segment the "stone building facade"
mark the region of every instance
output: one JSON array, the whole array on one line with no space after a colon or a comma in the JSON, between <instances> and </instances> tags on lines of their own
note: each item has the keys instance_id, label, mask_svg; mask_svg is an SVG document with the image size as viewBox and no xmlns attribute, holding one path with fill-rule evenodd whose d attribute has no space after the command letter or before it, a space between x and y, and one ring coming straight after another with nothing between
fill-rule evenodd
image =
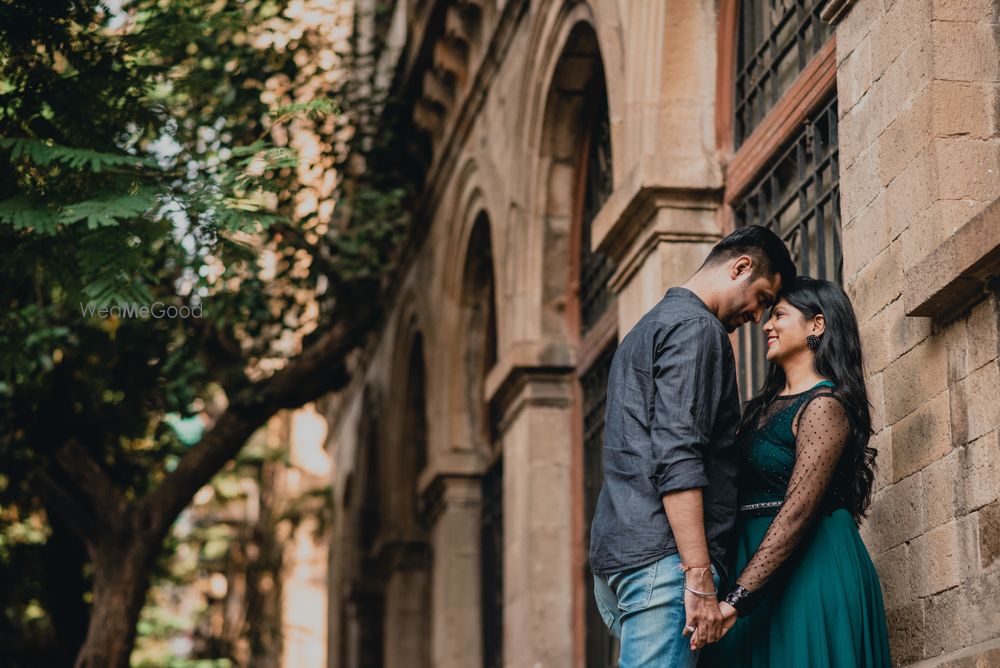
<instances>
[{"instance_id":1,"label":"stone building facade","mask_svg":"<svg viewBox=\"0 0 1000 668\"><path fill-rule=\"evenodd\" d=\"M376 78L415 95L413 117L427 146L428 168L417 214L428 232L402 277L386 326L364 357L350 389L328 407L335 474L335 518L330 553L328 664L333 668L610 666L615 651L594 610L585 547L599 476L606 369L616 343L665 290L691 275L715 241L739 224L766 223L787 238L803 272L841 281L852 297L861 324L880 466L875 502L862 531L883 580L895 663L958 666L1000 665L1000 365L998 361L1000 242L1000 5L984 0L506 0L359 0L358 30L384 37ZM761 381L760 330L734 336L744 395Z\"/></svg>"}]
</instances>

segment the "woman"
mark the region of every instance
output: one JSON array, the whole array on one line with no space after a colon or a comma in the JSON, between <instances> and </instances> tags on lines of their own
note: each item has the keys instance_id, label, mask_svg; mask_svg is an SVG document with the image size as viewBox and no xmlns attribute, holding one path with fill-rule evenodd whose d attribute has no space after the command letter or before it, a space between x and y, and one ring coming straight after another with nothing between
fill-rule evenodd
<instances>
[{"instance_id":1,"label":"woman","mask_svg":"<svg viewBox=\"0 0 1000 668\"><path fill-rule=\"evenodd\" d=\"M801 277L783 293L763 328L767 338L767 358L771 363L763 389L747 406L739 429L741 453L740 502L731 573L736 576L721 607L728 632L719 642L705 648L699 666L813 666L852 668L890 665L885 615L878 577L855 524L864 516L871 498L876 452L868 446L871 430L869 404L863 379L860 340L854 311L843 289L827 281Z\"/></svg>"}]
</instances>

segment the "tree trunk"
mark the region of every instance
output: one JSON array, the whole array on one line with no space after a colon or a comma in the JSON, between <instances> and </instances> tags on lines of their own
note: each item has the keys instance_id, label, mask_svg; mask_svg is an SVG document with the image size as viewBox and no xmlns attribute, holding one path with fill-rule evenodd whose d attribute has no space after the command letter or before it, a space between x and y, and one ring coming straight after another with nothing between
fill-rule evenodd
<instances>
[{"instance_id":1,"label":"tree trunk","mask_svg":"<svg viewBox=\"0 0 1000 668\"><path fill-rule=\"evenodd\" d=\"M126 537L128 542L121 544L117 541L103 541L91 549L94 566L93 602L87 634L76 660L75 668L128 668L135 639L137 621L145 599L152 562L161 543L135 531Z\"/></svg>"},{"instance_id":2,"label":"tree trunk","mask_svg":"<svg viewBox=\"0 0 1000 668\"><path fill-rule=\"evenodd\" d=\"M89 617L89 607L84 600L84 594L89 591L90 584L84 574L84 566L87 560L84 542L74 534L58 514L48 511L48 520L52 531L44 547L42 557L46 574L43 580L43 606L49 614L57 642L53 648L52 668L68 668L72 667L86 636Z\"/></svg>"}]
</instances>

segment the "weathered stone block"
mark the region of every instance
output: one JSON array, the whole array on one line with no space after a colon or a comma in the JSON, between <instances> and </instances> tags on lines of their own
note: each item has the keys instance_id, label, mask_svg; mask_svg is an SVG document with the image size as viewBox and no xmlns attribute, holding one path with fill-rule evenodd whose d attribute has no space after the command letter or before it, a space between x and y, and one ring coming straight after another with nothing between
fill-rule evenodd
<instances>
[{"instance_id":1,"label":"weathered stone block","mask_svg":"<svg viewBox=\"0 0 1000 668\"><path fill-rule=\"evenodd\" d=\"M944 241L984 208L985 203L974 200L963 200L937 199L928 207L914 217L909 226L900 237L903 245L903 254L906 260L905 270L919 272L929 264L928 255L939 248Z\"/></svg>"},{"instance_id":2,"label":"weathered stone block","mask_svg":"<svg viewBox=\"0 0 1000 668\"><path fill-rule=\"evenodd\" d=\"M933 9L932 19L938 21L969 21L981 19L992 20L996 18L997 6L994 0L934 0Z\"/></svg>"},{"instance_id":3,"label":"weathered stone block","mask_svg":"<svg viewBox=\"0 0 1000 668\"><path fill-rule=\"evenodd\" d=\"M892 240L902 234L917 221L922 213L930 208L938 197L938 168L933 146L929 146L905 166L885 190L886 204L886 221L890 227L889 235ZM906 266L920 258L906 256Z\"/></svg>"},{"instance_id":4,"label":"weathered stone block","mask_svg":"<svg viewBox=\"0 0 1000 668\"><path fill-rule=\"evenodd\" d=\"M1000 195L1000 140L982 140L960 137L936 139L934 143L938 162L938 172L940 179L938 194L942 199L959 200L993 201Z\"/></svg>"},{"instance_id":5,"label":"weathered stone block","mask_svg":"<svg viewBox=\"0 0 1000 668\"><path fill-rule=\"evenodd\" d=\"M980 510L978 514L979 518L979 537L980 565L984 570L992 566L1000 557L1000 501L994 501Z\"/></svg>"},{"instance_id":6,"label":"weathered stone block","mask_svg":"<svg viewBox=\"0 0 1000 668\"><path fill-rule=\"evenodd\" d=\"M976 370L971 372L967 378L961 382L966 385L966 406L968 413L968 440L975 440L987 433L1000 427L1000 367L996 362L991 362Z\"/></svg>"},{"instance_id":7,"label":"weathered stone block","mask_svg":"<svg viewBox=\"0 0 1000 668\"><path fill-rule=\"evenodd\" d=\"M938 335L942 338L948 351L948 384L952 386L967 375L968 341L968 335L966 321L962 319L957 319L948 324Z\"/></svg>"},{"instance_id":8,"label":"weathered stone block","mask_svg":"<svg viewBox=\"0 0 1000 668\"><path fill-rule=\"evenodd\" d=\"M874 491L877 492L892 484L892 463L891 440L891 428L885 428L872 436L869 442L869 446L877 450L875 477L873 485Z\"/></svg>"},{"instance_id":9,"label":"weathered stone block","mask_svg":"<svg viewBox=\"0 0 1000 668\"><path fill-rule=\"evenodd\" d=\"M851 298L859 322L866 322L871 319L880 311L901 295L903 272L901 265L900 246L898 242L892 244L877 256L852 279L847 283L847 291Z\"/></svg>"},{"instance_id":10,"label":"weathered stone block","mask_svg":"<svg viewBox=\"0 0 1000 668\"><path fill-rule=\"evenodd\" d=\"M868 92L873 80L871 39L870 35L861 41L853 51L837 65L837 79L838 103L843 112L850 110Z\"/></svg>"},{"instance_id":11,"label":"weathered stone block","mask_svg":"<svg viewBox=\"0 0 1000 668\"><path fill-rule=\"evenodd\" d=\"M895 360L929 337L933 330L933 322L931 318L926 318L906 316L904 308L904 301L900 299L892 303L886 310L886 316L889 327L889 336L890 360Z\"/></svg>"},{"instance_id":12,"label":"weathered stone block","mask_svg":"<svg viewBox=\"0 0 1000 668\"><path fill-rule=\"evenodd\" d=\"M970 138L981 139L990 137L993 133L994 121L995 87L979 84L972 84L964 82L935 80L932 84L933 98L933 134L938 137L947 137L966 136Z\"/></svg>"},{"instance_id":13,"label":"weathered stone block","mask_svg":"<svg viewBox=\"0 0 1000 668\"><path fill-rule=\"evenodd\" d=\"M888 246L891 240L890 229L886 217L886 198L883 192L858 214L850 224L843 227L843 272L845 277L852 277Z\"/></svg>"},{"instance_id":14,"label":"weathered stone block","mask_svg":"<svg viewBox=\"0 0 1000 668\"><path fill-rule=\"evenodd\" d=\"M887 317L888 309L883 309L859 326L863 350L863 369L866 377L881 373L890 362L888 327Z\"/></svg>"},{"instance_id":15,"label":"weathered stone block","mask_svg":"<svg viewBox=\"0 0 1000 668\"><path fill-rule=\"evenodd\" d=\"M865 37L877 26L884 13L882 1L878 0L857 0L837 25L837 39L838 63L848 56Z\"/></svg>"},{"instance_id":16,"label":"weathered stone block","mask_svg":"<svg viewBox=\"0 0 1000 668\"><path fill-rule=\"evenodd\" d=\"M947 355L943 342L937 336L926 340L890 364L884 372L887 423L893 424L917 408L922 403L936 396L947 387Z\"/></svg>"},{"instance_id":17,"label":"weathered stone block","mask_svg":"<svg viewBox=\"0 0 1000 668\"><path fill-rule=\"evenodd\" d=\"M962 619L963 594L958 586L941 593L926 599L924 607L925 637L924 656L932 657L964 647L971 641L971 624L956 624L955 620Z\"/></svg>"},{"instance_id":18,"label":"weathered stone block","mask_svg":"<svg viewBox=\"0 0 1000 668\"><path fill-rule=\"evenodd\" d=\"M879 180L879 164L878 143L871 143L849 165L841 169L841 214L844 220L850 222L879 194L881 187Z\"/></svg>"},{"instance_id":19,"label":"weathered stone block","mask_svg":"<svg viewBox=\"0 0 1000 668\"><path fill-rule=\"evenodd\" d=\"M886 13L871 33L873 71L876 78L884 72L903 53L904 49L916 39L926 39L925 33L930 26L931 0L907 0L903 2L896 2Z\"/></svg>"},{"instance_id":20,"label":"weathered stone block","mask_svg":"<svg viewBox=\"0 0 1000 668\"><path fill-rule=\"evenodd\" d=\"M962 619L974 620L971 641L976 644L997 638L997 629L1000 629L1000 568L996 565L963 587L965 602ZM977 668L992 668L1000 664L1000 663L976 663ZM1000 648L995 655L1000 660Z\"/></svg>"},{"instance_id":21,"label":"weathered stone block","mask_svg":"<svg viewBox=\"0 0 1000 668\"><path fill-rule=\"evenodd\" d=\"M963 472L962 459L963 451L954 449L949 454L926 467L921 474L925 492L926 505L925 509L926 527L936 527L962 514L964 506L964 499L962 491L964 483L961 476Z\"/></svg>"},{"instance_id":22,"label":"weathered stone block","mask_svg":"<svg viewBox=\"0 0 1000 668\"><path fill-rule=\"evenodd\" d=\"M930 144L933 138L932 125L933 89L930 85L919 92L909 106L903 108L878 139L879 147L879 175L883 186L887 185L923 150Z\"/></svg>"},{"instance_id":23,"label":"weathered stone block","mask_svg":"<svg viewBox=\"0 0 1000 668\"><path fill-rule=\"evenodd\" d=\"M912 598L911 585L909 577L908 547L905 543L873 557L873 562L877 570L882 587L885 609L897 608L909 602Z\"/></svg>"},{"instance_id":24,"label":"weathered stone block","mask_svg":"<svg viewBox=\"0 0 1000 668\"><path fill-rule=\"evenodd\" d=\"M971 511L979 508L1000 498L1000 431L994 431L972 442L964 449L962 485L966 508Z\"/></svg>"},{"instance_id":25,"label":"weathered stone block","mask_svg":"<svg viewBox=\"0 0 1000 668\"><path fill-rule=\"evenodd\" d=\"M894 665L905 665L920 660L923 656L923 652L925 632L923 606L920 601L914 601L906 605L893 609L887 610L887 620L890 644Z\"/></svg>"},{"instance_id":26,"label":"weathered stone block","mask_svg":"<svg viewBox=\"0 0 1000 668\"><path fill-rule=\"evenodd\" d=\"M885 111L880 120L881 124L880 133L898 114L900 110L905 108L934 78L933 61L933 49L931 41L926 32L918 39L914 39L885 71L880 79L874 74L876 81L869 91L876 92L885 100Z\"/></svg>"},{"instance_id":27,"label":"weathered stone block","mask_svg":"<svg viewBox=\"0 0 1000 668\"><path fill-rule=\"evenodd\" d=\"M910 544L910 554L911 578L914 596L924 597L933 595L958 585L962 578L962 559L972 557L971 552L978 551L963 540L963 529L966 523L954 520L918 536Z\"/></svg>"},{"instance_id":28,"label":"weathered stone block","mask_svg":"<svg viewBox=\"0 0 1000 668\"><path fill-rule=\"evenodd\" d=\"M967 349L968 353L968 369L973 370L978 369L987 363L996 360L1000 349L1000 338L998 328L999 321L995 298L989 298L973 308L967 321L968 341Z\"/></svg>"},{"instance_id":29,"label":"weathered stone block","mask_svg":"<svg viewBox=\"0 0 1000 668\"><path fill-rule=\"evenodd\" d=\"M952 449L948 392L944 391L892 426L893 481L897 481L919 471L932 462L948 454Z\"/></svg>"},{"instance_id":30,"label":"weathered stone block","mask_svg":"<svg viewBox=\"0 0 1000 668\"><path fill-rule=\"evenodd\" d=\"M872 427L876 433L881 432L885 427L884 397L883 382L883 375L880 373L867 377L867 385L869 400L871 405L870 409L871 413Z\"/></svg>"},{"instance_id":31,"label":"weathered stone block","mask_svg":"<svg viewBox=\"0 0 1000 668\"><path fill-rule=\"evenodd\" d=\"M966 21L935 21L932 25L932 36L934 48L934 68L936 78L956 81L977 82L991 82L1000 81L1000 53L995 32L995 27L984 23L974 23Z\"/></svg>"},{"instance_id":32,"label":"weathered stone block","mask_svg":"<svg viewBox=\"0 0 1000 668\"><path fill-rule=\"evenodd\" d=\"M875 553L883 552L917 536L925 529L925 510L926 502L920 474L915 474L892 485L881 491L873 501L872 511L864 525L866 540Z\"/></svg>"}]
</instances>

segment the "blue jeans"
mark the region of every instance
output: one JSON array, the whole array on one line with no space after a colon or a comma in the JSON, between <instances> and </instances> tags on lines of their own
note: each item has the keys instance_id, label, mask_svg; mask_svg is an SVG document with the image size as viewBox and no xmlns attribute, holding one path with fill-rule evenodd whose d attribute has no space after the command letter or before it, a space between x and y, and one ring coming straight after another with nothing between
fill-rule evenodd
<instances>
[{"instance_id":1,"label":"blue jeans","mask_svg":"<svg viewBox=\"0 0 1000 668\"><path fill-rule=\"evenodd\" d=\"M594 591L597 605L604 622L621 643L619 668L694 668L699 654L690 650L690 638L682 635L686 617L684 606L684 578L678 554L671 554L645 566L607 576L595 575ZM715 582L718 588L719 578L716 573Z\"/></svg>"}]
</instances>

